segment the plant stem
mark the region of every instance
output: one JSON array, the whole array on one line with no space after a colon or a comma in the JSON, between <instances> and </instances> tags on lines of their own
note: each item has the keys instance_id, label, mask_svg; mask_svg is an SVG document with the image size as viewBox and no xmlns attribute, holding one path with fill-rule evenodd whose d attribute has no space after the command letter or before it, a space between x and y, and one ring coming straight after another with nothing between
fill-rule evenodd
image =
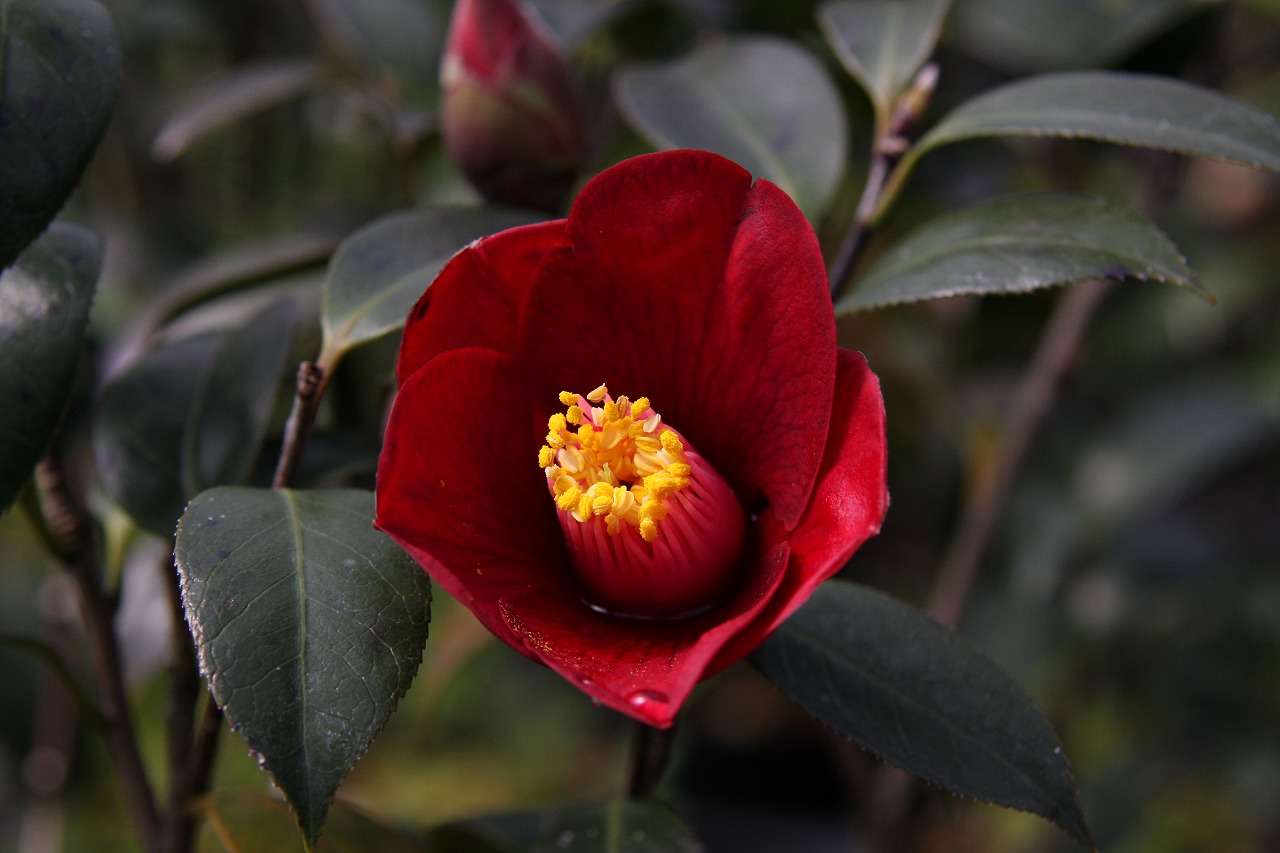
<instances>
[{"instance_id":1,"label":"plant stem","mask_svg":"<svg viewBox=\"0 0 1280 853\"><path fill-rule=\"evenodd\" d=\"M172 619L172 642L169 676L170 689L166 719L169 772L168 810L165 816L162 834L163 849L169 853L181 853L191 848L194 821L188 806L194 785L201 784L188 773L192 743L195 709L201 693L201 684L196 662L194 645L185 618L177 576L171 550L161 568Z\"/></svg>"},{"instance_id":2,"label":"plant stem","mask_svg":"<svg viewBox=\"0 0 1280 853\"><path fill-rule=\"evenodd\" d=\"M961 519L945 556L927 610L936 620L951 627L957 625L974 583L994 529L1006 503L1017 473L1052 407L1064 380L1076 364L1084 335L1093 316L1110 288L1105 281L1090 281L1070 287L1060 300L1049 321L1036 353L1021 382L1016 399L1004 422L1001 441L994 459L966 502Z\"/></svg>"},{"instance_id":3,"label":"plant stem","mask_svg":"<svg viewBox=\"0 0 1280 853\"><path fill-rule=\"evenodd\" d=\"M80 593L81 611L98 691L98 709L104 741L123 790L125 806L142 848L147 851L155 851L159 840L160 820L153 791L144 767L133 726L122 673L120 649L114 627L115 605L103 587L93 548L93 526L90 516L72 493L56 453L51 450L37 466L36 479L41 493L43 514L50 530L61 543L66 566Z\"/></svg>"},{"instance_id":4,"label":"plant stem","mask_svg":"<svg viewBox=\"0 0 1280 853\"><path fill-rule=\"evenodd\" d=\"M284 441L272 485L273 489L288 488L294 483L303 450L310 435L318 405L327 386L331 373L318 362L302 361L297 372L294 401L285 428Z\"/></svg>"},{"instance_id":5,"label":"plant stem","mask_svg":"<svg viewBox=\"0 0 1280 853\"><path fill-rule=\"evenodd\" d=\"M669 759L673 737L674 728L662 730L637 721L634 731L632 746L628 795L632 798L645 798L651 796L661 778Z\"/></svg>"},{"instance_id":6,"label":"plant stem","mask_svg":"<svg viewBox=\"0 0 1280 853\"><path fill-rule=\"evenodd\" d=\"M909 87L898 100L888 121L881 127L877 127L866 183L854 216L854 221L828 269L829 285L833 298L838 293L854 268L878 211L885 203L884 194L886 183L897 163L909 150L907 134L923 115L937 82L938 66L931 63L922 68Z\"/></svg>"}]
</instances>

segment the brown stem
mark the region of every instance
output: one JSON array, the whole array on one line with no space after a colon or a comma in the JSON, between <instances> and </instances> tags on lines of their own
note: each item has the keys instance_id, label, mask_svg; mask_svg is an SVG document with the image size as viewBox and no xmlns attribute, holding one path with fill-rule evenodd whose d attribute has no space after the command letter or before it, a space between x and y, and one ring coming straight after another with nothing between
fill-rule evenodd
<instances>
[{"instance_id":1,"label":"brown stem","mask_svg":"<svg viewBox=\"0 0 1280 853\"><path fill-rule=\"evenodd\" d=\"M907 90L898 101L888 121L877 129L866 183L854 216L854 221L828 270L830 289L833 297L837 294L853 270L868 235L877 210L881 204L886 182L895 166L909 148L907 134L923 115L937 82L938 66L932 63L923 67Z\"/></svg>"},{"instance_id":2,"label":"brown stem","mask_svg":"<svg viewBox=\"0 0 1280 853\"><path fill-rule=\"evenodd\" d=\"M114 627L115 605L103 587L93 545L93 526L90 516L73 494L55 452L51 450L37 467L36 478L49 528L61 542L67 568L79 591L82 617L99 695L98 707L105 744L124 792L126 810L143 849L150 852L157 849L160 823L154 794L143 764L132 721L122 673L120 649Z\"/></svg>"},{"instance_id":3,"label":"brown stem","mask_svg":"<svg viewBox=\"0 0 1280 853\"><path fill-rule=\"evenodd\" d=\"M1110 288L1105 281L1090 281L1069 288L1053 312L1033 360L1022 380L1016 399L1005 420L1002 431L1003 439L990 466L966 503L955 534L943 560L927 612L942 623L955 628L966 603L996 524L1004 507L1016 475L1057 397L1061 385L1076 363L1084 334L1090 321Z\"/></svg>"},{"instance_id":4,"label":"brown stem","mask_svg":"<svg viewBox=\"0 0 1280 853\"><path fill-rule=\"evenodd\" d=\"M185 619L178 580L171 549L160 568L163 574L163 585L168 595L172 622L172 644L169 671L170 690L166 715L169 779L168 801L169 805L162 828L162 849L167 853L183 853L191 849L195 823L188 807L192 794L192 786L199 783L187 772L191 751L195 711L201 692L201 684L196 661L194 644Z\"/></svg>"},{"instance_id":5,"label":"brown stem","mask_svg":"<svg viewBox=\"0 0 1280 853\"><path fill-rule=\"evenodd\" d=\"M276 489L289 487L294 483L303 450L309 438L320 399L327 384L328 373L316 362L304 361L298 367L294 401L285 428L284 441L272 485Z\"/></svg>"},{"instance_id":6,"label":"brown stem","mask_svg":"<svg viewBox=\"0 0 1280 853\"><path fill-rule=\"evenodd\" d=\"M628 793L631 798L645 798L651 796L662 776L670 756L674 729L658 729L637 721L632 744L629 789Z\"/></svg>"}]
</instances>

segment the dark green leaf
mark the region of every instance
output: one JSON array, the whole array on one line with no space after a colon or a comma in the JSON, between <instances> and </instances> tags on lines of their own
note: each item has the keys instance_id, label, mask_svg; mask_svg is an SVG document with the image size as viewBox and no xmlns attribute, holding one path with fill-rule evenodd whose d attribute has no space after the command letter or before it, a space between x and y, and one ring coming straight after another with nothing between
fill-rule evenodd
<instances>
[{"instance_id":1,"label":"dark green leaf","mask_svg":"<svg viewBox=\"0 0 1280 853\"><path fill-rule=\"evenodd\" d=\"M844 166L847 146L847 128L842 105L836 89L818 60L794 43L773 37L741 37L710 44L677 61L638 65L623 69L615 76L615 99L632 126L658 148L701 148L719 153L786 191L811 220L821 216L831 200Z\"/></svg>"},{"instance_id":2,"label":"dark green leaf","mask_svg":"<svg viewBox=\"0 0 1280 853\"><path fill-rule=\"evenodd\" d=\"M895 103L933 51L951 0L843 0L826 4L820 9L818 19L827 41L846 68L863 87L871 98L883 128Z\"/></svg>"},{"instance_id":3,"label":"dark green leaf","mask_svg":"<svg viewBox=\"0 0 1280 853\"><path fill-rule=\"evenodd\" d=\"M1067 4L1059 0L966 0L958 4L950 25L951 35L966 51L1004 69L1021 72L1047 71L1111 66L1123 60L1178 21L1209 5L1205 0L1073 0Z\"/></svg>"},{"instance_id":4,"label":"dark green leaf","mask_svg":"<svg viewBox=\"0 0 1280 853\"><path fill-rule=\"evenodd\" d=\"M373 527L374 495L361 491L300 491L222 487L203 492L191 501L179 524L175 550L188 622L192 626L202 670L219 705L290 801L304 836L314 845L337 787L388 720L420 664L430 613L430 587L426 575L399 547Z\"/></svg>"},{"instance_id":5,"label":"dark green leaf","mask_svg":"<svg viewBox=\"0 0 1280 853\"><path fill-rule=\"evenodd\" d=\"M872 589L836 580L821 585L807 604L779 628L752 657L764 674L816 718L894 764L953 792L1035 813L1052 821L1081 843L1091 844L1064 756L1050 727L1029 698L1003 670L960 637L910 607Z\"/></svg>"},{"instance_id":6,"label":"dark green leaf","mask_svg":"<svg viewBox=\"0 0 1280 853\"><path fill-rule=\"evenodd\" d=\"M286 805L276 798L259 791L220 791L202 798L197 807L205 822L198 848L199 853L279 853L296 850L298 846L296 825ZM373 819L354 807L339 801L333 804L326 827L326 835L315 848L318 853L423 853L428 850L406 835Z\"/></svg>"},{"instance_id":7,"label":"dark green leaf","mask_svg":"<svg viewBox=\"0 0 1280 853\"><path fill-rule=\"evenodd\" d=\"M1272 171L1280 171L1280 122L1262 112L1219 93L1170 78L1129 73L1090 71L1040 75L1001 86L960 105L941 119L905 156L882 197L888 202L918 159L932 149L966 139L1013 135L1087 138L1119 144L1152 148L1225 160Z\"/></svg>"},{"instance_id":8,"label":"dark green leaf","mask_svg":"<svg viewBox=\"0 0 1280 853\"><path fill-rule=\"evenodd\" d=\"M108 386L101 400L94 437L96 461L106 490L144 529L169 537L188 499L213 485L241 483L248 478L274 409L294 333L296 310L291 302L278 302L242 328L227 333L203 335L163 344L150 351Z\"/></svg>"},{"instance_id":9,"label":"dark green leaf","mask_svg":"<svg viewBox=\"0 0 1280 853\"><path fill-rule=\"evenodd\" d=\"M1034 194L994 199L929 222L891 247L862 277L851 293L837 301L837 311L844 312L964 294L1008 294L1102 278L1151 280L1179 285L1209 299L1175 247L1155 225L1127 208L1101 198L1066 194Z\"/></svg>"},{"instance_id":10,"label":"dark green leaf","mask_svg":"<svg viewBox=\"0 0 1280 853\"><path fill-rule=\"evenodd\" d=\"M250 116L311 92L325 79L324 63L309 59L263 61L235 68L193 92L161 128L152 145L153 156L162 163L175 159L203 136L231 125Z\"/></svg>"},{"instance_id":11,"label":"dark green leaf","mask_svg":"<svg viewBox=\"0 0 1280 853\"><path fill-rule=\"evenodd\" d=\"M400 212L382 218L356 232L340 245L331 263L322 298L323 351L333 359L357 345L393 331L403 325L409 311L447 261L462 248L480 237L545 218L530 212L484 207L442 207Z\"/></svg>"},{"instance_id":12,"label":"dark green leaf","mask_svg":"<svg viewBox=\"0 0 1280 853\"><path fill-rule=\"evenodd\" d=\"M581 806L564 810L544 831L532 849L532 853L701 853L703 848L680 818L665 805L651 801L627 800Z\"/></svg>"},{"instance_id":13,"label":"dark green leaf","mask_svg":"<svg viewBox=\"0 0 1280 853\"><path fill-rule=\"evenodd\" d=\"M100 263L99 242L92 232L70 224L56 223L21 255L15 264L0 275L0 337L5 352L0 359L0 513L10 506L48 445L67 402L81 353Z\"/></svg>"},{"instance_id":14,"label":"dark green leaf","mask_svg":"<svg viewBox=\"0 0 1280 853\"><path fill-rule=\"evenodd\" d=\"M120 78L119 45L108 14L96 0L0 0L0 153L0 270L9 265L45 228L65 202L87 164L105 128Z\"/></svg>"}]
</instances>

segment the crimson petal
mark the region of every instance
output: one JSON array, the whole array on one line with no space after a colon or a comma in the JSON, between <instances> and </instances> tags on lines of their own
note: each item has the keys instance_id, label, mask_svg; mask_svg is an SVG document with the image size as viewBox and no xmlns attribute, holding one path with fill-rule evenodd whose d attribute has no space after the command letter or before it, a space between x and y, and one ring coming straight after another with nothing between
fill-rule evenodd
<instances>
[{"instance_id":1,"label":"crimson petal","mask_svg":"<svg viewBox=\"0 0 1280 853\"><path fill-rule=\"evenodd\" d=\"M402 384L419 368L441 352L465 346L479 346L501 350L509 348L516 337L518 309L538 265L551 247L563 241L565 220L554 220L510 229L474 242L455 255L420 298L407 319L396 369L397 379Z\"/></svg>"},{"instance_id":2,"label":"crimson petal","mask_svg":"<svg viewBox=\"0 0 1280 853\"><path fill-rule=\"evenodd\" d=\"M378 470L376 526L392 537L452 595L467 605L494 634L521 650L525 641L510 630L499 612L499 600L522 597L532 587L577 601L554 508L534 455L541 437L525 414L529 411L521 369L508 354L468 347L443 353L412 375L401 387L392 410Z\"/></svg>"},{"instance_id":3,"label":"crimson petal","mask_svg":"<svg viewBox=\"0 0 1280 853\"><path fill-rule=\"evenodd\" d=\"M834 318L816 238L801 213L783 192L764 180L752 185L749 173L717 155L699 151L678 151L632 158L607 171L583 189L569 216L567 245L549 251L521 310L519 353L555 388L586 389L606 381L616 393L644 396L724 474L750 506L761 492L788 527L801 516L821 459L834 384Z\"/></svg>"},{"instance_id":4,"label":"crimson petal","mask_svg":"<svg viewBox=\"0 0 1280 853\"><path fill-rule=\"evenodd\" d=\"M757 524L766 548L779 540L790 543L791 558L782 584L760 616L724 646L708 669L710 675L749 654L811 595L815 588L840 570L860 545L878 532L888 507L885 413L878 381L861 353L839 349L835 401L828 441L811 503L796 528L788 533L771 511L762 515Z\"/></svg>"},{"instance_id":5,"label":"crimson petal","mask_svg":"<svg viewBox=\"0 0 1280 853\"><path fill-rule=\"evenodd\" d=\"M507 628L521 637L528 651L600 703L656 727L667 728L694 687L705 676L708 663L746 625L753 622L774 596L788 561L789 546L783 541L760 555L752 566L749 584L734 601L699 617L669 620L615 617L595 611L576 598L566 598L552 587L533 587L520 594L503 597L501 605Z\"/></svg>"}]
</instances>

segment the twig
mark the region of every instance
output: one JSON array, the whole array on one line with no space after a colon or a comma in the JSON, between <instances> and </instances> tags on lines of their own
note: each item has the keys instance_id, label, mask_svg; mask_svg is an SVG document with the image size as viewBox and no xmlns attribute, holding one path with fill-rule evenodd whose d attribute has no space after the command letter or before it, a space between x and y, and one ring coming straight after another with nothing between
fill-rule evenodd
<instances>
[{"instance_id":1,"label":"twig","mask_svg":"<svg viewBox=\"0 0 1280 853\"><path fill-rule=\"evenodd\" d=\"M1022 380L1015 402L1003 425L1001 443L987 472L966 503L955 534L942 562L935 588L928 605L928 612L941 623L955 627L964 608L996 524L1004 507L1016 475L1056 398L1062 383L1076 363L1084 333L1110 287L1105 281L1090 281L1068 288L1053 312L1033 360Z\"/></svg>"},{"instance_id":2,"label":"twig","mask_svg":"<svg viewBox=\"0 0 1280 853\"><path fill-rule=\"evenodd\" d=\"M285 428L284 441L272 485L276 489L290 487L295 480L302 453L309 438L319 402L327 385L328 372L315 362L305 361L298 366L294 401Z\"/></svg>"},{"instance_id":3,"label":"twig","mask_svg":"<svg viewBox=\"0 0 1280 853\"><path fill-rule=\"evenodd\" d=\"M124 792L124 802L142 849L156 851L160 825L154 793L144 768L132 722L122 674L120 649L114 629L114 605L103 588L92 545L92 522L87 512L73 495L54 451L50 451L37 467L36 477L42 498L43 511L50 529L62 544L66 565L80 592L82 615L99 695L98 706L104 740Z\"/></svg>"},{"instance_id":4,"label":"twig","mask_svg":"<svg viewBox=\"0 0 1280 853\"><path fill-rule=\"evenodd\" d=\"M909 149L907 134L923 115L937 82L938 66L931 63L922 68L895 106L891 117L883 128L877 128L867 180L854 216L854 221L831 264L828 271L830 289L833 296L837 294L853 270L870 230L875 213L881 205L886 182L896 164Z\"/></svg>"},{"instance_id":5,"label":"twig","mask_svg":"<svg viewBox=\"0 0 1280 853\"><path fill-rule=\"evenodd\" d=\"M637 721L632 744L629 788L628 793L631 798L645 798L650 796L660 780L665 769L670 755L674 729L658 729Z\"/></svg>"},{"instance_id":6,"label":"twig","mask_svg":"<svg viewBox=\"0 0 1280 853\"><path fill-rule=\"evenodd\" d=\"M167 853L183 853L191 848L194 822L187 806L191 798L193 785L202 784L188 774L195 709L201 693L201 684L195 660L194 644L185 619L177 575L174 570L173 553L170 549L160 567L164 587L168 595L172 622L172 644L169 671L170 690L166 715L166 727L169 769L168 809L162 826L163 850Z\"/></svg>"}]
</instances>

